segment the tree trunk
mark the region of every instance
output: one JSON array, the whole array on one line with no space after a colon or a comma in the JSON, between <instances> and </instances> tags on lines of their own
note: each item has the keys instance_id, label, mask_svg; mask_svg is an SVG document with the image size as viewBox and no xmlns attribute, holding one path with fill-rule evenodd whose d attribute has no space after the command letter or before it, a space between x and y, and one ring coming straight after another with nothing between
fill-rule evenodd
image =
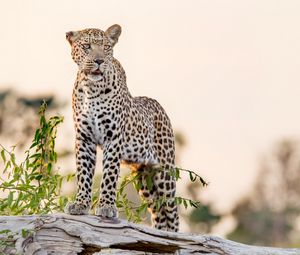
<instances>
[{"instance_id":1,"label":"tree trunk","mask_svg":"<svg viewBox=\"0 0 300 255\"><path fill-rule=\"evenodd\" d=\"M284 255L282 254L293 255L300 254L300 249L286 249L251 246L238 243L213 236L178 233L174 233L156 230L151 228L121 220L112 221L108 220L104 220L98 217L90 215L80 216L75 216L63 214L53 214L51 215L13 216L4 216L0 217L0 254L33 254L37 255L56 254L62 255L67 254L93 254L97 255L110 254L122 254L126 255L133 254L219 254L249 255L260 254Z\"/></svg>"}]
</instances>

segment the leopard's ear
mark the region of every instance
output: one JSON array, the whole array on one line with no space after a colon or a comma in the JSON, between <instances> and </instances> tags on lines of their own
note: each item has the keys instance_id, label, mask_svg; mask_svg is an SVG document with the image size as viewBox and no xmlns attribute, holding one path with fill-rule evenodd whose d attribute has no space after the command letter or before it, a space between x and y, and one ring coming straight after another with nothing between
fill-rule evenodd
<instances>
[{"instance_id":1,"label":"leopard's ear","mask_svg":"<svg viewBox=\"0 0 300 255\"><path fill-rule=\"evenodd\" d=\"M79 32L73 31L68 31L70 32L66 32L66 38L71 45L72 45L72 44L77 38L79 34Z\"/></svg>"},{"instance_id":2,"label":"leopard's ear","mask_svg":"<svg viewBox=\"0 0 300 255\"><path fill-rule=\"evenodd\" d=\"M113 47L117 42L122 30L120 25L116 24L115 24L111 26L105 31L105 33L109 39L112 44Z\"/></svg>"}]
</instances>

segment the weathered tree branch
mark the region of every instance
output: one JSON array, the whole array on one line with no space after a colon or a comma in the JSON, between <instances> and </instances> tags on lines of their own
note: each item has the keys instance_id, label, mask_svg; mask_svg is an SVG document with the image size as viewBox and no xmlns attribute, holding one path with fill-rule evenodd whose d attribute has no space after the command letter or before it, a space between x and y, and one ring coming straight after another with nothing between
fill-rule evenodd
<instances>
[{"instance_id":1,"label":"weathered tree branch","mask_svg":"<svg viewBox=\"0 0 300 255\"><path fill-rule=\"evenodd\" d=\"M108 254L214 254L254 255L255 254L264 255L268 254L277 255L300 255L300 249L286 249L251 246L238 243L212 236L202 235L197 235L160 231L140 225L129 223L125 221L106 221L94 216L74 216L63 214L52 214L54 215L14 216L6 216L0 217L0 231L5 230L11 231L0 235L0 254L33 254L37 255L52 254L95 254L99 255Z\"/></svg>"}]
</instances>

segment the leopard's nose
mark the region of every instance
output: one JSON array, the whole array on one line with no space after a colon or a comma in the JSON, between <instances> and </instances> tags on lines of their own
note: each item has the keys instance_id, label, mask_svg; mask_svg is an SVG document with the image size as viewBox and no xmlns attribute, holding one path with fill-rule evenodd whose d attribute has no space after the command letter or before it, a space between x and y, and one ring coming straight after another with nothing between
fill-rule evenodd
<instances>
[{"instance_id":1,"label":"leopard's nose","mask_svg":"<svg viewBox=\"0 0 300 255\"><path fill-rule=\"evenodd\" d=\"M105 60L99 59L94 59L94 62L98 64L100 66L104 61Z\"/></svg>"}]
</instances>

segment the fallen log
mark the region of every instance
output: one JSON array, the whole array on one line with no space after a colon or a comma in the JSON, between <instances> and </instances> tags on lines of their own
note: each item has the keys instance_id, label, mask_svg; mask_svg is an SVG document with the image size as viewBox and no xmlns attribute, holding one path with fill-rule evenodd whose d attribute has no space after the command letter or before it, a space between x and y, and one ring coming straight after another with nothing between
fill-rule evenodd
<instances>
[{"instance_id":1,"label":"fallen log","mask_svg":"<svg viewBox=\"0 0 300 255\"><path fill-rule=\"evenodd\" d=\"M0 254L15 254L36 255L57 254L61 255L68 254L92 254L96 255L113 254L135 255L140 254L215 254L253 255L255 254L262 255L300 255L300 249L290 249L263 247L246 245L213 236L181 233L174 233L156 230L142 225L130 223L123 220L104 220L98 217L90 215L80 216L75 216L64 214L53 214L49 215L13 216L0 216Z\"/></svg>"}]
</instances>

